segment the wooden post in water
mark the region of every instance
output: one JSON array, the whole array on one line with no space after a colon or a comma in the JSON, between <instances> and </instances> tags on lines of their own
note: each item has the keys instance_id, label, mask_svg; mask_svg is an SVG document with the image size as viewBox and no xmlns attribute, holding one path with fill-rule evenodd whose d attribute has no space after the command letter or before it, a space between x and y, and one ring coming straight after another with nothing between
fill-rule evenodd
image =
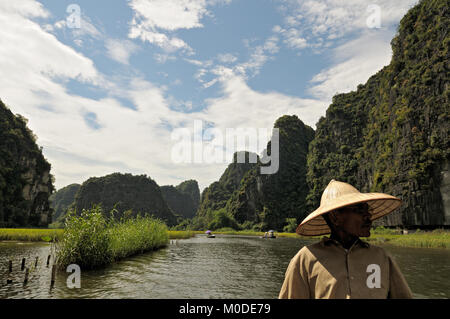
<instances>
[{"instance_id":1,"label":"wooden post in water","mask_svg":"<svg viewBox=\"0 0 450 319\"><path fill-rule=\"evenodd\" d=\"M25 272L24 285L27 284L29 275L29 268L27 267Z\"/></svg>"},{"instance_id":2,"label":"wooden post in water","mask_svg":"<svg viewBox=\"0 0 450 319\"><path fill-rule=\"evenodd\" d=\"M39 259L38 255L35 260L35 268L37 268L38 262L38 257Z\"/></svg>"},{"instance_id":3,"label":"wooden post in water","mask_svg":"<svg viewBox=\"0 0 450 319\"><path fill-rule=\"evenodd\" d=\"M12 284L13 280L12 282L12 279L7 279L7 284Z\"/></svg>"},{"instance_id":4,"label":"wooden post in water","mask_svg":"<svg viewBox=\"0 0 450 319\"><path fill-rule=\"evenodd\" d=\"M56 266L55 263L52 267L51 280L51 286L52 288L55 282L56 272Z\"/></svg>"},{"instance_id":5,"label":"wooden post in water","mask_svg":"<svg viewBox=\"0 0 450 319\"><path fill-rule=\"evenodd\" d=\"M23 271L25 267L25 263L26 259L24 258L23 257L21 267L21 271Z\"/></svg>"},{"instance_id":6,"label":"wooden post in water","mask_svg":"<svg viewBox=\"0 0 450 319\"><path fill-rule=\"evenodd\" d=\"M12 271L12 260L9 260L9 273L13 272Z\"/></svg>"},{"instance_id":7,"label":"wooden post in water","mask_svg":"<svg viewBox=\"0 0 450 319\"><path fill-rule=\"evenodd\" d=\"M46 266L47 265L48 268L49 266L51 255L48 255L47 262Z\"/></svg>"}]
</instances>

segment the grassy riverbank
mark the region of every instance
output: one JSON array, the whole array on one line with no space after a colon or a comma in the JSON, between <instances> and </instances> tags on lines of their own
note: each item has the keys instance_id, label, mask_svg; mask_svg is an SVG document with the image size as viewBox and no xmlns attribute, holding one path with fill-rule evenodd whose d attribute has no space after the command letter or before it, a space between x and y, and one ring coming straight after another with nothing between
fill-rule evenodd
<instances>
[{"instance_id":1,"label":"grassy riverbank","mask_svg":"<svg viewBox=\"0 0 450 319\"><path fill-rule=\"evenodd\" d=\"M438 229L431 231L416 231L412 233L405 234L401 234L397 231L382 228L374 230L369 238L364 239L374 244L389 244L398 246L409 247L434 248L443 248L450 249L450 231L446 230Z\"/></svg>"},{"instance_id":2,"label":"grassy riverbank","mask_svg":"<svg viewBox=\"0 0 450 319\"><path fill-rule=\"evenodd\" d=\"M64 229L26 229L6 228L0 229L0 241L20 241L43 242L57 242L62 238L64 233ZM197 234L204 233L201 231L167 231L169 239L187 239L193 237Z\"/></svg>"},{"instance_id":3,"label":"grassy riverbank","mask_svg":"<svg viewBox=\"0 0 450 319\"><path fill-rule=\"evenodd\" d=\"M437 248L443 248L450 249L450 230L418 231L412 232L403 235L397 230L380 227L371 231L371 237L362 239L377 245L389 244L394 245L408 247ZM0 229L0 240L31 241L59 241L63 237L64 229ZM193 237L198 234L204 234L204 231L175 231L171 230L167 231L168 239L187 239ZM237 231L226 229L214 231L214 234L253 236L263 236L265 232L256 232L248 230ZM306 239L319 240L321 236L315 237L302 237L294 233L281 233L275 232L276 237L302 238Z\"/></svg>"},{"instance_id":4,"label":"grassy riverbank","mask_svg":"<svg viewBox=\"0 0 450 319\"><path fill-rule=\"evenodd\" d=\"M204 232L198 231L189 231L191 230L185 231L178 231L170 230L168 231L169 239L186 239L194 237L197 234L203 233Z\"/></svg>"},{"instance_id":5,"label":"grassy riverbank","mask_svg":"<svg viewBox=\"0 0 450 319\"><path fill-rule=\"evenodd\" d=\"M63 229L23 229L9 228L0 229L0 240L28 241L44 241L48 242L52 241L56 241L62 238L63 233Z\"/></svg>"},{"instance_id":6,"label":"grassy riverbank","mask_svg":"<svg viewBox=\"0 0 450 319\"><path fill-rule=\"evenodd\" d=\"M416 231L406 234L402 234L397 230L380 227L372 230L370 237L362 239L376 245L389 244L398 246L409 247L434 248L443 248L450 249L450 231L438 229L433 231ZM244 230L240 231L225 230L223 231L219 230L214 232L214 234L234 235L255 236L263 236L265 232L257 232ZM275 232L275 237L281 237L300 238L312 240L319 240L323 236L306 237L300 236L295 233L283 233Z\"/></svg>"}]
</instances>

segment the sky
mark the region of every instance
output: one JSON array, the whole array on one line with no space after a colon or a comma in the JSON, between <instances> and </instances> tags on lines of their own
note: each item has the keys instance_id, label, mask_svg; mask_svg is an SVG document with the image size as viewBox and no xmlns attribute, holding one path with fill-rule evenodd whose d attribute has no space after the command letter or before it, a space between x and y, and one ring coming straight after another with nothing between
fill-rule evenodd
<instances>
[{"instance_id":1,"label":"sky","mask_svg":"<svg viewBox=\"0 0 450 319\"><path fill-rule=\"evenodd\" d=\"M26 116L30 128L38 137L37 142L52 167L56 188L116 172L148 175L160 185L176 185L187 179L197 179L201 190L218 179L228 164L234 149L224 147L227 129L259 130L266 129L269 135L258 135L258 145L249 145L248 150L261 153L269 138L275 120L283 115L296 115L312 129L331 103L333 95L351 91L389 63L392 55L390 44L402 17L418 1L404 0L393 1L337 0L306 1L294 0L132 0L128 1L0 0L0 98L14 113ZM196 162L194 153L208 149L212 153L219 148L225 155L212 162L204 152ZM182 152L185 145L190 146L191 151L183 162L176 159L177 151Z\"/></svg>"}]
</instances>

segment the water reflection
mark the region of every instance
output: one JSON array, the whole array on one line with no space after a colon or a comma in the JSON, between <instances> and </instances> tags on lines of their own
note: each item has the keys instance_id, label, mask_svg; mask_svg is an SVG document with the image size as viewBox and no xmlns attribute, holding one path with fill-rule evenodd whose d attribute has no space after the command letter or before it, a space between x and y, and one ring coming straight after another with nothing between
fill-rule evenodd
<instances>
[{"instance_id":1,"label":"water reflection","mask_svg":"<svg viewBox=\"0 0 450 319\"><path fill-rule=\"evenodd\" d=\"M0 243L0 298L231 298L276 298L283 282L285 270L290 260L302 246L313 242L290 238L265 239L241 236L218 236L214 239L200 236L186 240L180 240L164 249L133 257L113 264L100 270L81 272L81 289L70 289L66 287L68 273L58 272L54 288L50 289L51 268L46 267L45 262L50 249L49 244L23 244L6 242ZM425 249L384 246L398 262L415 296L421 298L450 298L450 251L441 249ZM24 272L20 271L20 259L26 256L29 264L34 263L35 256L39 256L40 263L37 269L31 272L28 284L24 286L23 281ZM8 259L14 259L13 284L6 285Z\"/></svg>"}]
</instances>

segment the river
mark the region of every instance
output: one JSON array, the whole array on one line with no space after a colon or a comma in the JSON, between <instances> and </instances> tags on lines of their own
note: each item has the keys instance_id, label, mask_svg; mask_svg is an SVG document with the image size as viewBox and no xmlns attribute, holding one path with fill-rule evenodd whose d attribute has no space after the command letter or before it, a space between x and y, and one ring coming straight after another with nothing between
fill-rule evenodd
<instances>
[{"instance_id":1,"label":"river","mask_svg":"<svg viewBox=\"0 0 450 319\"><path fill-rule=\"evenodd\" d=\"M249 236L224 236L219 235L215 238L207 238L201 234L191 239L172 241L166 248L122 260L99 270L81 272L81 288L67 288L66 281L69 273L58 271L54 286L50 288L51 274L51 267L46 267L46 260L51 248L50 244L40 243L0 242L0 298L161 298L165 299L180 298L241 298L245 299L268 298L277 298L288 263L301 247L312 242L294 238L263 239ZM450 250L438 249L406 248L384 245L385 249L394 257L407 279L415 298L450 298ZM20 270L21 259L25 257L31 270L27 284L23 285L24 271ZM13 273L8 277L8 260L13 260ZM37 268L34 269L35 257L39 256ZM7 278L13 279L12 283L7 284Z\"/></svg>"}]
</instances>

